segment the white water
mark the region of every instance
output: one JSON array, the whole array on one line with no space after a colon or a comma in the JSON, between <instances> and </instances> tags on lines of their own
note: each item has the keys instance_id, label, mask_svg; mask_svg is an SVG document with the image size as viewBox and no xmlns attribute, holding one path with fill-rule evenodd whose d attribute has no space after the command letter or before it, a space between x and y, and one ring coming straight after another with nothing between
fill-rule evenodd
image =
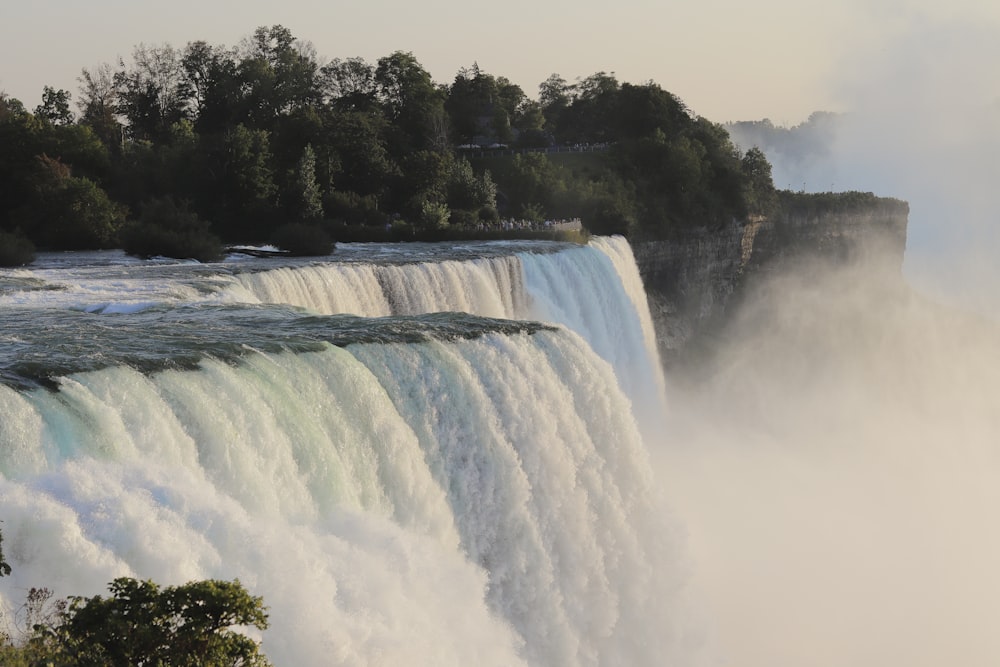
<instances>
[{"instance_id":1,"label":"white water","mask_svg":"<svg viewBox=\"0 0 1000 667\"><path fill-rule=\"evenodd\" d=\"M323 314L352 314L372 317L454 311L506 319L529 319L562 325L582 335L598 355L612 363L622 387L635 403L642 424L651 424L662 418L664 390L655 338L646 297L630 247L623 237L594 238L589 246L551 254L520 253L515 256L463 261L426 262L400 265L348 264L331 263L295 269L282 269L237 275L238 285L229 289L227 297L250 303L290 304Z\"/></svg>"},{"instance_id":2,"label":"white water","mask_svg":"<svg viewBox=\"0 0 1000 667\"><path fill-rule=\"evenodd\" d=\"M673 528L663 519L637 423L613 366L593 352L614 340L632 350L637 377L655 377L635 304L605 253L587 251L476 262L391 267L402 278L390 293L397 303L420 275L443 287L425 308L457 303L459 287L470 305L501 316L532 307L552 321L580 322L581 334L561 330L447 342L354 345L305 354L251 354L237 366L205 359L197 371L164 371L148 377L119 366L63 378L59 392L0 390L0 508L5 552L15 572L0 582L0 603L14 609L30 586L47 586L60 595L94 595L116 576L150 578L165 584L210 577L240 580L270 606L272 627L262 635L264 652L278 665L656 665L680 662L689 648L677 593L682 569ZM285 292L303 275L321 281L321 270L281 274ZM569 254L584 255L585 272L571 273ZM373 292L355 303L379 304ZM611 324L594 321L604 316L625 320Z\"/></svg>"}]
</instances>

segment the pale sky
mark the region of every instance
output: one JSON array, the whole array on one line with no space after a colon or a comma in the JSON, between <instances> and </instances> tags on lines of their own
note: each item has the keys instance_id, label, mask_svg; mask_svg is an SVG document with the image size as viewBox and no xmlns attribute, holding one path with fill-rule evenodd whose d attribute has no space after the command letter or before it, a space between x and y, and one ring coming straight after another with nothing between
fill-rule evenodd
<instances>
[{"instance_id":1,"label":"pale sky","mask_svg":"<svg viewBox=\"0 0 1000 667\"><path fill-rule=\"evenodd\" d=\"M844 110L850 101L839 98L838 87L850 81L849 61L857 52L878 52L878 41L918 24L965 16L971 22L1000 24L1000 4L989 0L924 0L820 2L813 0L620 0L616 2L569 0L488 2L371 0L352 3L184 0L157 4L132 0L3 0L0 9L0 88L34 108L45 84L76 94L79 69L128 57L135 45L168 43L178 48L195 39L232 46L261 25L283 24L298 38L312 42L319 55L328 59L360 56L371 62L396 50L411 51L438 82L450 82L459 68L477 62L484 71L510 78L535 98L538 84L554 72L570 81L600 71L614 72L620 80L640 83L652 79L681 98L696 113L718 122L768 118L779 124L797 124L815 110Z\"/></svg>"}]
</instances>

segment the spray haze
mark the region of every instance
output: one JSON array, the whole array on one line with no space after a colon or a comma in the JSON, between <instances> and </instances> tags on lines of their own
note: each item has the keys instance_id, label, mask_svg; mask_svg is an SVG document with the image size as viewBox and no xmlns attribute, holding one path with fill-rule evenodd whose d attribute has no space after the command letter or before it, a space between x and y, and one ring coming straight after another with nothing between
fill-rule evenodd
<instances>
[{"instance_id":1,"label":"spray haze","mask_svg":"<svg viewBox=\"0 0 1000 667\"><path fill-rule=\"evenodd\" d=\"M792 189L819 191L857 189L908 200L911 208L904 276L888 281L879 261L835 267L816 259L785 267L756 282L715 344L711 359L691 383L673 378L674 443L658 452L672 504L688 525L698 584L710 605L722 665L995 665L1000 659L1000 641L994 627L1000 612L1000 536L995 519L1000 502L1000 332L997 326L996 184L1000 179L996 26L982 21L938 20L900 14L891 29L867 45L854 44L840 88L847 112L835 119L833 140L807 164L787 165L774 153L775 174L788 174Z\"/></svg>"}]
</instances>

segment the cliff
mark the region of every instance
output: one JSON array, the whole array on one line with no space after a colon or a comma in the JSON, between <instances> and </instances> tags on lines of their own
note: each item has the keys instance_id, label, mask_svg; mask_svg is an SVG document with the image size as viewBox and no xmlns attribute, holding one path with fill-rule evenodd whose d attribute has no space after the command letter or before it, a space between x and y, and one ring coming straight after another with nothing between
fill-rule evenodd
<instances>
[{"instance_id":1,"label":"cliff","mask_svg":"<svg viewBox=\"0 0 1000 667\"><path fill-rule=\"evenodd\" d=\"M900 200L876 197L866 193L852 193L809 195L782 192L780 212L772 217L738 221L720 229L699 228L683 231L667 239L631 239L632 248L647 291L662 359L669 365L689 346L706 336L723 321L743 290L765 275L794 266L820 262L862 264L889 276L900 276L906 241L908 205Z\"/></svg>"}]
</instances>

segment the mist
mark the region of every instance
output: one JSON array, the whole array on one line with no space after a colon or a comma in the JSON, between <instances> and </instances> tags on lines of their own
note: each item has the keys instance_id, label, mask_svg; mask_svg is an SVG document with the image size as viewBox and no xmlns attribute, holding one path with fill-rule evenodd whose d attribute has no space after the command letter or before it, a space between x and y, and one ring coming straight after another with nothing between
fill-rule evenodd
<instances>
[{"instance_id":1,"label":"mist","mask_svg":"<svg viewBox=\"0 0 1000 667\"><path fill-rule=\"evenodd\" d=\"M697 377L674 378L671 405L673 420L669 444L655 449L670 504L687 528L696 588L707 602L721 665L994 665L1000 657L1000 638L993 627L1000 616L1000 531L994 519L1000 503L1000 410L1000 337L992 322L938 306L901 284L878 284L885 274L871 275L865 267L820 267L812 261L808 272L790 271L774 276L756 288L718 343L714 357Z\"/></svg>"},{"instance_id":2,"label":"mist","mask_svg":"<svg viewBox=\"0 0 1000 667\"><path fill-rule=\"evenodd\" d=\"M926 21L910 16L876 42L853 45L836 84L845 106L829 142L810 164L783 165L773 153L776 186L809 191L861 190L908 200L911 208L906 256L902 276L887 275L879 262L834 267L815 257L758 279L713 344L707 361L694 374L669 376L671 433L654 449L669 503L687 529L694 572L692 585L705 602L712 625L707 631L717 664L749 667L1000 665L1000 522L1000 291L997 187L1000 182L1000 115L998 73L1000 30L977 21Z\"/></svg>"}]
</instances>

